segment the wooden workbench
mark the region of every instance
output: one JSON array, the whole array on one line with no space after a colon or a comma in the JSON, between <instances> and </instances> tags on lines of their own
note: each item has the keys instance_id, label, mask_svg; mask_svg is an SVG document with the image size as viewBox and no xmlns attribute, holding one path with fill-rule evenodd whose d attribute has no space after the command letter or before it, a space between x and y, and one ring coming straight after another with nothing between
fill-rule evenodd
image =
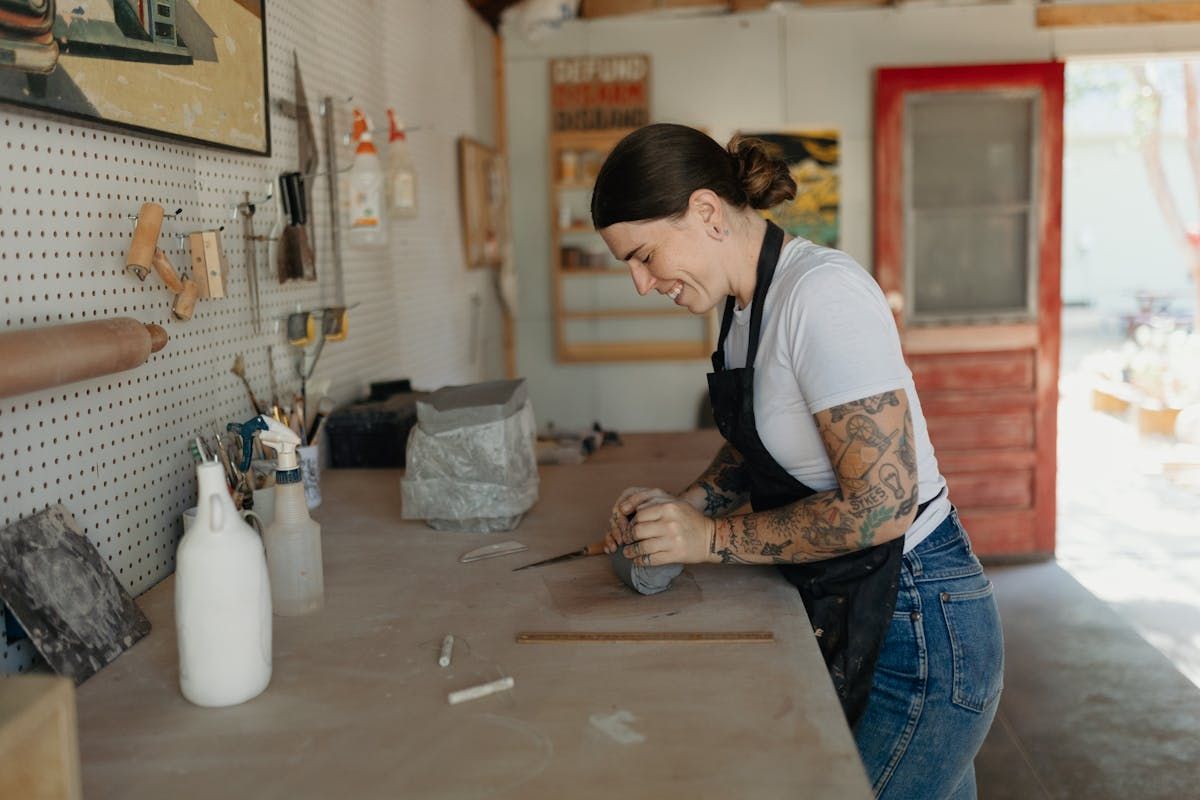
<instances>
[{"instance_id":1,"label":"wooden workbench","mask_svg":"<svg viewBox=\"0 0 1200 800\"><path fill-rule=\"evenodd\" d=\"M206 709L190 705L179 692L171 578L138 599L154 627L152 634L78 689L78 710L85 796L90 800L162 798L518 798L869 798L870 791L797 594L772 568L689 566L666 594L642 598L621 586L602 557L513 573L512 567L577 547L600 536L612 502L626 485L659 485L675 491L702 470L720 442L711 434L629 436L625 448L606 448L582 465L543 468L539 502L514 533L483 535L439 532L401 518L398 471L328 470L322 476L324 503L314 515L322 523L327 606L301 619L274 617L274 678L264 694L236 708ZM555 630L774 631L773 644L515 644L516 632ZM478 546L510 537L530 545L527 553L462 565L457 557ZM446 693L508 675L516 689L462 705L448 706ZM439 644L448 631L458 637L451 667L437 667Z\"/></svg>"}]
</instances>

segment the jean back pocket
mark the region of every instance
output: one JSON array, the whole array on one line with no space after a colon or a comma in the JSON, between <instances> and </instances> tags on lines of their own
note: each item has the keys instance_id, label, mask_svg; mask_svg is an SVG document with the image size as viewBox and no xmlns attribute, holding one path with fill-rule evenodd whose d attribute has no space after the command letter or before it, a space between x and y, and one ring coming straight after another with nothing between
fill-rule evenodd
<instances>
[{"instance_id":1,"label":"jean back pocket","mask_svg":"<svg viewBox=\"0 0 1200 800\"><path fill-rule=\"evenodd\" d=\"M983 587L972 591L959 593L943 592L940 597L952 648L953 666L953 703L976 712L983 712L998 696L1003 684L1003 638L1000 621L993 594L993 587L990 581Z\"/></svg>"}]
</instances>

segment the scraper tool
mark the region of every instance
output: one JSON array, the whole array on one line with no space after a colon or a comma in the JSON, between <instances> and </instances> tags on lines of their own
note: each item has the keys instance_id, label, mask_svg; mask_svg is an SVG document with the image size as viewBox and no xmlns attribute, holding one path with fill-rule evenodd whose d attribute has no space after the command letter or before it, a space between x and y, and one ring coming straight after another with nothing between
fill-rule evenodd
<instances>
[{"instance_id":1,"label":"scraper tool","mask_svg":"<svg viewBox=\"0 0 1200 800\"><path fill-rule=\"evenodd\" d=\"M518 571L529 568L555 563L559 563L586 557L600 555L605 552L605 544L602 539L601 541L590 544L581 549L516 568L512 571Z\"/></svg>"}]
</instances>

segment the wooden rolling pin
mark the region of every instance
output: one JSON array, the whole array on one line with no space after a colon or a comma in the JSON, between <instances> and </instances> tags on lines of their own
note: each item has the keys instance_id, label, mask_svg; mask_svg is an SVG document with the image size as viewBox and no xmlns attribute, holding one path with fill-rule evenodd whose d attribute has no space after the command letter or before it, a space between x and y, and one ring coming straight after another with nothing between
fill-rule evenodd
<instances>
[{"instance_id":1,"label":"wooden rolling pin","mask_svg":"<svg viewBox=\"0 0 1200 800\"><path fill-rule=\"evenodd\" d=\"M130 369L143 364L153 352L161 351L168 339L166 331L158 325L142 323L131 318L119 317L111 319L0 333L0 397L12 396Z\"/></svg>"}]
</instances>

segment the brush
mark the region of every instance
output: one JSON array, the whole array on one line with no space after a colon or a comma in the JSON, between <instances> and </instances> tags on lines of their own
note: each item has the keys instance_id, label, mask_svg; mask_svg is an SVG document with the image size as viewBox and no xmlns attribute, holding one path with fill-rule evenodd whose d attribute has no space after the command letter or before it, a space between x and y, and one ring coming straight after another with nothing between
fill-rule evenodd
<instances>
[{"instance_id":1,"label":"brush","mask_svg":"<svg viewBox=\"0 0 1200 800\"><path fill-rule=\"evenodd\" d=\"M256 414L263 414L263 409L259 401L256 397L246 377L245 364L243 355L240 353L235 357L235 362L231 371L240 378L244 385Z\"/></svg>"}]
</instances>

